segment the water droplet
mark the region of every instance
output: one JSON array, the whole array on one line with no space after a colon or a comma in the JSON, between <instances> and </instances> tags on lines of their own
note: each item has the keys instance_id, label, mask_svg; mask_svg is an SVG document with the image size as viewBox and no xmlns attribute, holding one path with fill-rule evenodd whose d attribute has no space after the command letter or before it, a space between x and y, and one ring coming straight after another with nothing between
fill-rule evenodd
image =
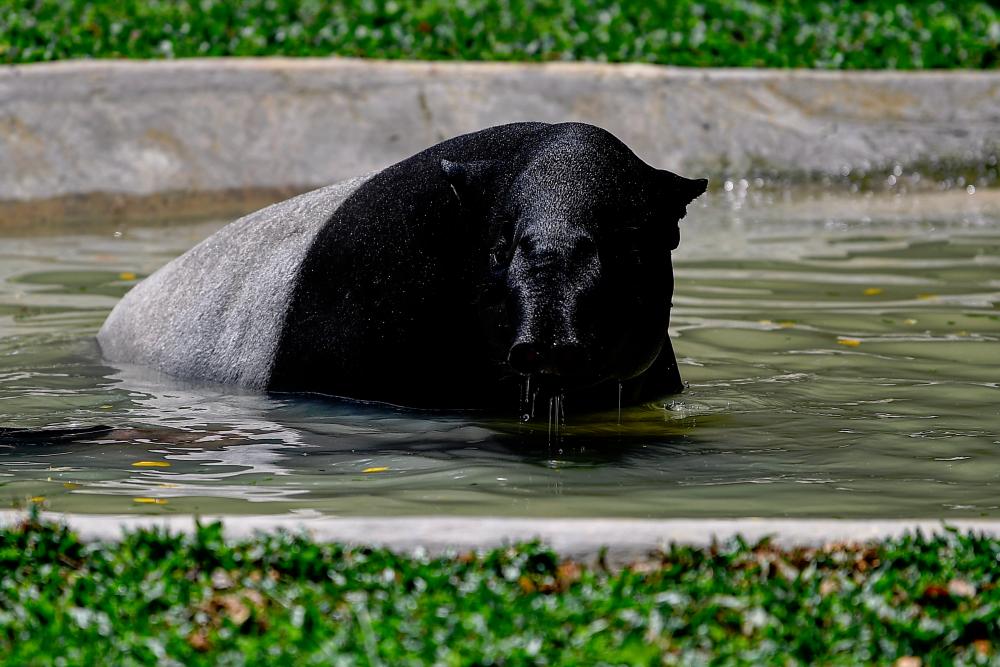
<instances>
[{"instance_id":1,"label":"water droplet","mask_svg":"<svg viewBox=\"0 0 1000 667\"><path fill-rule=\"evenodd\" d=\"M556 397L553 396L549 398L548 426L548 444L551 445L552 441L553 422L554 402Z\"/></svg>"},{"instance_id":2,"label":"water droplet","mask_svg":"<svg viewBox=\"0 0 1000 667\"><path fill-rule=\"evenodd\" d=\"M618 381L618 409L617 424L620 426L622 423L622 399L623 383Z\"/></svg>"}]
</instances>

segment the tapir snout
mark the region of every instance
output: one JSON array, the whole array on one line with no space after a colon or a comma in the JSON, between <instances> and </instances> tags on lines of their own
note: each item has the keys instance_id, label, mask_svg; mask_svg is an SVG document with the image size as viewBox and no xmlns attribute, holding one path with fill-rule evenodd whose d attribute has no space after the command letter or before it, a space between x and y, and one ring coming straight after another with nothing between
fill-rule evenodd
<instances>
[{"instance_id":1,"label":"tapir snout","mask_svg":"<svg viewBox=\"0 0 1000 667\"><path fill-rule=\"evenodd\" d=\"M596 357L595 339L590 322L594 316L592 305L600 283L601 263L593 237L585 230L576 228L566 222L550 221L544 225L537 225L520 235L510 266L509 279L516 320L512 327L515 333L508 356L508 362L512 369L523 375L543 375L558 379L561 384L578 384L594 374Z\"/></svg>"}]
</instances>

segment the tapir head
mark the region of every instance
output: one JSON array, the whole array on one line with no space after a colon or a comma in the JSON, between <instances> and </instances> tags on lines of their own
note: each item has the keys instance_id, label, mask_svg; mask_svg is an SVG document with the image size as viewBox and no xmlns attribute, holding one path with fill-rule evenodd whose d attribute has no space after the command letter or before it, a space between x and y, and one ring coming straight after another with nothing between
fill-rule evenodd
<instances>
[{"instance_id":1,"label":"tapir head","mask_svg":"<svg viewBox=\"0 0 1000 667\"><path fill-rule=\"evenodd\" d=\"M510 369L561 389L582 388L610 380L624 381L643 373L656 359L666 339L673 286L671 252L679 243L679 220L684 217L687 205L706 190L707 180L692 180L648 166L611 134L588 124L554 125L509 165L442 162L444 171L457 190L492 169L491 181L502 185L487 207L490 224L489 274L494 277L493 295L503 303L506 322L492 334Z\"/></svg>"}]
</instances>

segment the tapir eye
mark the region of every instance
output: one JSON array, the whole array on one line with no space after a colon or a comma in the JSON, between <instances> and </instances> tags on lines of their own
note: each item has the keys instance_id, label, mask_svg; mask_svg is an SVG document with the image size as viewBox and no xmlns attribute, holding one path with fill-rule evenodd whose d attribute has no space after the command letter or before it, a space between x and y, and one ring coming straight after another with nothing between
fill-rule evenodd
<instances>
[{"instance_id":1,"label":"tapir eye","mask_svg":"<svg viewBox=\"0 0 1000 667\"><path fill-rule=\"evenodd\" d=\"M510 244L506 239L501 237L492 248L489 255L490 266L495 269L505 266L510 262Z\"/></svg>"},{"instance_id":2,"label":"tapir eye","mask_svg":"<svg viewBox=\"0 0 1000 667\"><path fill-rule=\"evenodd\" d=\"M574 254L579 258L586 258L591 256L597 254L597 245L591 237L587 236L581 236L577 241L574 248Z\"/></svg>"},{"instance_id":3,"label":"tapir eye","mask_svg":"<svg viewBox=\"0 0 1000 667\"><path fill-rule=\"evenodd\" d=\"M529 256L533 254L536 248L536 244L534 238L529 235L521 235L517 241L517 246L523 254Z\"/></svg>"}]
</instances>

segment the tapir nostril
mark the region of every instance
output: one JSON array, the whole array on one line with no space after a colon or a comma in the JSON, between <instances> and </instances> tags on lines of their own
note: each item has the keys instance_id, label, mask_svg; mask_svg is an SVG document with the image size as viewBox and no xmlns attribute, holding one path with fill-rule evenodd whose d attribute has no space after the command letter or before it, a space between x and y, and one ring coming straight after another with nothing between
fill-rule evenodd
<instances>
[{"instance_id":1,"label":"tapir nostril","mask_svg":"<svg viewBox=\"0 0 1000 667\"><path fill-rule=\"evenodd\" d=\"M513 369L518 372L524 374L531 374L540 370L542 365L542 356L534 344L526 342L520 342L512 346L509 353L508 362Z\"/></svg>"},{"instance_id":2,"label":"tapir nostril","mask_svg":"<svg viewBox=\"0 0 1000 667\"><path fill-rule=\"evenodd\" d=\"M582 345L573 343L558 345L553 349L550 356L552 369L556 374L567 376L580 375L586 372L589 362L588 354Z\"/></svg>"},{"instance_id":3,"label":"tapir nostril","mask_svg":"<svg viewBox=\"0 0 1000 667\"><path fill-rule=\"evenodd\" d=\"M527 342L521 342L513 345L510 351L508 361L511 367L516 371L523 374L545 373L560 376L571 376L584 374L588 368L589 358L583 346L576 344L560 344L551 349L540 347L533 343Z\"/></svg>"}]
</instances>

